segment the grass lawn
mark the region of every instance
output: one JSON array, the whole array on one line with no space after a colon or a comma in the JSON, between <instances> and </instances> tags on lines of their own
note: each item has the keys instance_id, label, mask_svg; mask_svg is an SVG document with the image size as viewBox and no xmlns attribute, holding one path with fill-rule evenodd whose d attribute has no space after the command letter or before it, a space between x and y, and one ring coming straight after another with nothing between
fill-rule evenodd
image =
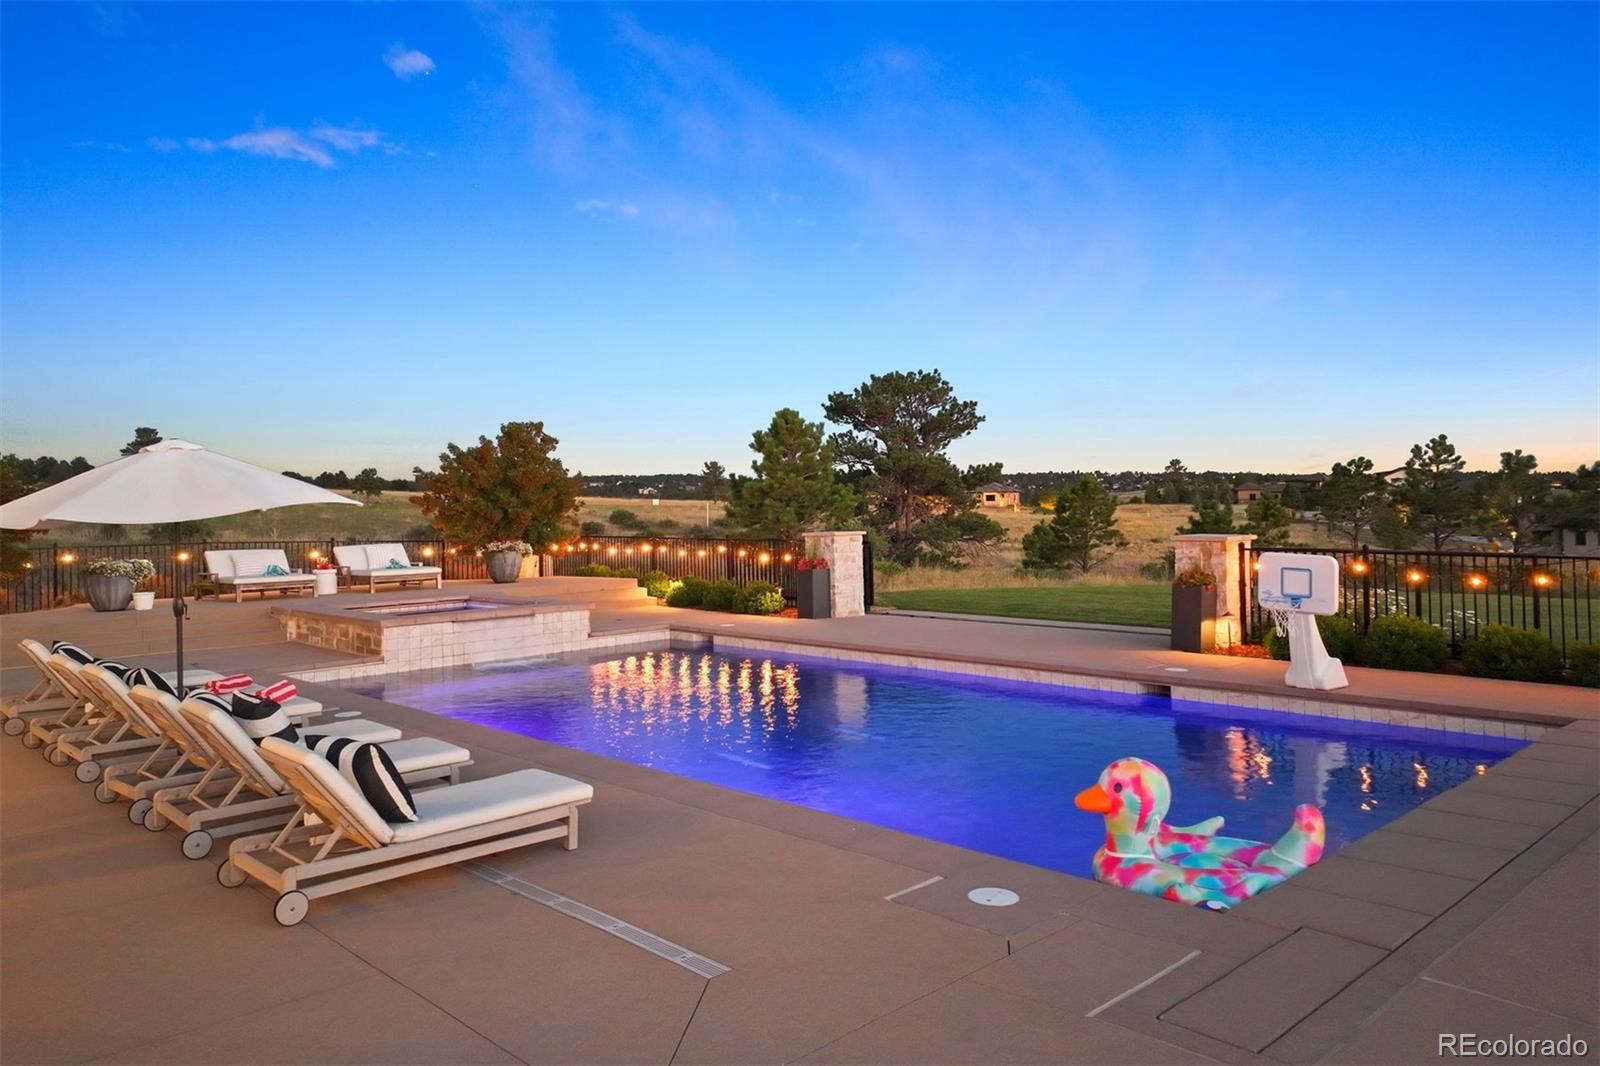
<instances>
[{"instance_id":1,"label":"grass lawn","mask_svg":"<svg viewBox=\"0 0 1600 1066\"><path fill-rule=\"evenodd\" d=\"M907 609L1066 621L1111 623L1163 627L1170 626L1170 586L1165 583L1105 585L1071 585L1011 588L953 588L886 591L876 594L877 605Z\"/></svg>"}]
</instances>

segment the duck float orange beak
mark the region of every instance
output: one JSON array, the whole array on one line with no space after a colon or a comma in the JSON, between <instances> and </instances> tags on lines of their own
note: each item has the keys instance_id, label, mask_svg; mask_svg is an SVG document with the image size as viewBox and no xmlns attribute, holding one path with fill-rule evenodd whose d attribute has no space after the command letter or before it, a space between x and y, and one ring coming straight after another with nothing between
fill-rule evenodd
<instances>
[{"instance_id":1,"label":"duck float orange beak","mask_svg":"<svg viewBox=\"0 0 1600 1066\"><path fill-rule=\"evenodd\" d=\"M1084 811L1103 815L1112 812L1114 805L1113 797L1097 784L1085 789L1076 795L1074 802L1077 808Z\"/></svg>"}]
</instances>

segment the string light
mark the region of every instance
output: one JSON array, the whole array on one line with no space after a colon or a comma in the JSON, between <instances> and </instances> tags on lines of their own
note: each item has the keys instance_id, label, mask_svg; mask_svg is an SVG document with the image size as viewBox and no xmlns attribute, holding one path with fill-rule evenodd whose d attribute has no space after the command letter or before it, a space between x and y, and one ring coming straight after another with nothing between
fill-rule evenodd
<instances>
[{"instance_id":1,"label":"string light","mask_svg":"<svg viewBox=\"0 0 1600 1066\"><path fill-rule=\"evenodd\" d=\"M1368 569L1368 564L1363 560L1358 559L1351 562L1350 567L1353 573L1358 575L1365 574Z\"/></svg>"},{"instance_id":2,"label":"string light","mask_svg":"<svg viewBox=\"0 0 1600 1066\"><path fill-rule=\"evenodd\" d=\"M1538 588L1542 589L1550 587L1554 584L1554 579L1550 574L1543 572L1538 572L1533 575L1533 584Z\"/></svg>"},{"instance_id":3,"label":"string light","mask_svg":"<svg viewBox=\"0 0 1600 1066\"><path fill-rule=\"evenodd\" d=\"M652 550L652 546L648 544L641 546L641 551L646 554L649 554Z\"/></svg>"},{"instance_id":4,"label":"string light","mask_svg":"<svg viewBox=\"0 0 1600 1066\"><path fill-rule=\"evenodd\" d=\"M1469 575L1466 580L1469 587L1475 590L1480 590L1486 587L1488 583L1486 577L1481 574L1474 573Z\"/></svg>"},{"instance_id":5,"label":"string light","mask_svg":"<svg viewBox=\"0 0 1600 1066\"><path fill-rule=\"evenodd\" d=\"M608 555L613 556L618 555L618 550L615 546L611 546L608 550Z\"/></svg>"},{"instance_id":6,"label":"string light","mask_svg":"<svg viewBox=\"0 0 1600 1066\"><path fill-rule=\"evenodd\" d=\"M421 550L422 557L430 559L434 557L435 549L431 546L424 546Z\"/></svg>"},{"instance_id":7,"label":"string light","mask_svg":"<svg viewBox=\"0 0 1600 1066\"><path fill-rule=\"evenodd\" d=\"M1405 576L1407 581L1413 585L1419 585L1425 580L1426 576L1420 569L1412 568L1407 571Z\"/></svg>"},{"instance_id":8,"label":"string light","mask_svg":"<svg viewBox=\"0 0 1600 1066\"><path fill-rule=\"evenodd\" d=\"M784 563L789 563L792 559L792 554L785 552L781 557L781 561Z\"/></svg>"},{"instance_id":9,"label":"string light","mask_svg":"<svg viewBox=\"0 0 1600 1066\"><path fill-rule=\"evenodd\" d=\"M697 558L704 558L707 553L705 549L697 549L696 554Z\"/></svg>"},{"instance_id":10,"label":"string light","mask_svg":"<svg viewBox=\"0 0 1600 1066\"><path fill-rule=\"evenodd\" d=\"M314 548L307 551L307 557L313 560L321 559L321 552L317 549Z\"/></svg>"},{"instance_id":11,"label":"string light","mask_svg":"<svg viewBox=\"0 0 1600 1066\"><path fill-rule=\"evenodd\" d=\"M717 552L720 554L726 553L727 549L725 545L719 545L717 548Z\"/></svg>"},{"instance_id":12,"label":"string light","mask_svg":"<svg viewBox=\"0 0 1600 1066\"><path fill-rule=\"evenodd\" d=\"M765 552L761 552L758 556L757 560L760 565L766 565L770 563L771 557L769 553Z\"/></svg>"},{"instance_id":13,"label":"string light","mask_svg":"<svg viewBox=\"0 0 1600 1066\"><path fill-rule=\"evenodd\" d=\"M747 553L745 549L742 548L737 551L737 557L742 559L746 557Z\"/></svg>"},{"instance_id":14,"label":"string light","mask_svg":"<svg viewBox=\"0 0 1600 1066\"><path fill-rule=\"evenodd\" d=\"M59 557L59 562L65 565L69 565L75 561L76 556L70 552L64 552Z\"/></svg>"},{"instance_id":15,"label":"string light","mask_svg":"<svg viewBox=\"0 0 1600 1066\"><path fill-rule=\"evenodd\" d=\"M182 550L175 554L176 561L187 563L192 557L190 552L186 550Z\"/></svg>"},{"instance_id":16,"label":"string light","mask_svg":"<svg viewBox=\"0 0 1600 1066\"><path fill-rule=\"evenodd\" d=\"M684 548L680 548L678 553L680 558L687 557L688 553L688 549Z\"/></svg>"}]
</instances>

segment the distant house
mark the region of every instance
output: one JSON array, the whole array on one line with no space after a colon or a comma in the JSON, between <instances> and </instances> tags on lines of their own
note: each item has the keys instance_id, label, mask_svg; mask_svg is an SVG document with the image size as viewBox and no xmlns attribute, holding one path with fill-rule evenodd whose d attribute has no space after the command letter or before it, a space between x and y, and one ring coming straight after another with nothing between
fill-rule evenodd
<instances>
[{"instance_id":1,"label":"distant house","mask_svg":"<svg viewBox=\"0 0 1600 1066\"><path fill-rule=\"evenodd\" d=\"M1562 528L1557 531L1558 536L1554 538L1554 546L1557 553L1566 556L1600 557L1600 528L1592 526L1585 528Z\"/></svg>"},{"instance_id":2,"label":"distant house","mask_svg":"<svg viewBox=\"0 0 1600 1066\"><path fill-rule=\"evenodd\" d=\"M1376 471L1375 476L1381 479L1388 485L1396 485L1404 482L1407 477L1407 468L1403 466L1398 468L1382 471Z\"/></svg>"},{"instance_id":3,"label":"distant house","mask_svg":"<svg viewBox=\"0 0 1600 1066\"><path fill-rule=\"evenodd\" d=\"M1284 485L1282 481L1269 483L1255 482L1245 482L1238 485L1235 490L1235 503L1246 504L1257 501L1263 494L1282 496Z\"/></svg>"},{"instance_id":4,"label":"distant house","mask_svg":"<svg viewBox=\"0 0 1600 1066\"><path fill-rule=\"evenodd\" d=\"M1018 510L1021 505L1021 491L1018 486L996 482L982 485L973 491L980 507L984 508Z\"/></svg>"}]
</instances>

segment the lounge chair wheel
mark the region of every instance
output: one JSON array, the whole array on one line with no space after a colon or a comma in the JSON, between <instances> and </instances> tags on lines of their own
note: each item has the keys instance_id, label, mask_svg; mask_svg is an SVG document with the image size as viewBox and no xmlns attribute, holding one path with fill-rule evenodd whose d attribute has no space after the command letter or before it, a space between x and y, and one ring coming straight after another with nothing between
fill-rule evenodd
<instances>
[{"instance_id":1,"label":"lounge chair wheel","mask_svg":"<svg viewBox=\"0 0 1600 1066\"><path fill-rule=\"evenodd\" d=\"M104 781L96 784L93 792L95 799L99 802L107 804L115 802L117 797L115 791L114 793Z\"/></svg>"},{"instance_id":2,"label":"lounge chair wheel","mask_svg":"<svg viewBox=\"0 0 1600 1066\"><path fill-rule=\"evenodd\" d=\"M67 765L71 760L67 753L63 751L57 745L53 744L45 749L45 756L52 766L63 767Z\"/></svg>"},{"instance_id":3,"label":"lounge chair wheel","mask_svg":"<svg viewBox=\"0 0 1600 1066\"><path fill-rule=\"evenodd\" d=\"M309 900L303 892L295 890L283 894L278 899L274 908L274 917L280 925L287 927L296 925L306 916L309 906Z\"/></svg>"},{"instance_id":4,"label":"lounge chair wheel","mask_svg":"<svg viewBox=\"0 0 1600 1066\"><path fill-rule=\"evenodd\" d=\"M217 878L220 884L229 888L239 887L245 883L248 877L228 860L224 860L219 866L217 872Z\"/></svg>"},{"instance_id":5,"label":"lounge chair wheel","mask_svg":"<svg viewBox=\"0 0 1600 1066\"><path fill-rule=\"evenodd\" d=\"M142 825L147 815L152 812L153 804L149 799L138 799L130 807L128 813L129 821L136 825Z\"/></svg>"},{"instance_id":6,"label":"lounge chair wheel","mask_svg":"<svg viewBox=\"0 0 1600 1066\"><path fill-rule=\"evenodd\" d=\"M169 819L153 808L145 813L142 819L142 824L148 831L160 833L169 825Z\"/></svg>"},{"instance_id":7,"label":"lounge chair wheel","mask_svg":"<svg viewBox=\"0 0 1600 1066\"><path fill-rule=\"evenodd\" d=\"M185 857L192 860L200 860L209 854L213 845L213 836L205 830L193 830L185 835L182 842L182 852Z\"/></svg>"},{"instance_id":8,"label":"lounge chair wheel","mask_svg":"<svg viewBox=\"0 0 1600 1066\"><path fill-rule=\"evenodd\" d=\"M27 728L27 724L22 718L10 718L5 721L3 728L5 735L15 736L23 734Z\"/></svg>"},{"instance_id":9,"label":"lounge chair wheel","mask_svg":"<svg viewBox=\"0 0 1600 1066\"><path fill-rule=\"evenodd\" d=\"M83 783L93 783L99 779L102 769L97 761L90 759L78 764L74 771L76 779Z\"/></svg>"},{"instance_id":10,"label":"lounge chair wheel","mask_svg":"<svg viewBox=\"0 0 1600 1066\"><path fill-rule=\"evenodd\" d=\"M43 740L37 735L30 732L24 736L23 742L25 747L31 749L36 749L42 746Z\"/></svg>"}]
</instances>

